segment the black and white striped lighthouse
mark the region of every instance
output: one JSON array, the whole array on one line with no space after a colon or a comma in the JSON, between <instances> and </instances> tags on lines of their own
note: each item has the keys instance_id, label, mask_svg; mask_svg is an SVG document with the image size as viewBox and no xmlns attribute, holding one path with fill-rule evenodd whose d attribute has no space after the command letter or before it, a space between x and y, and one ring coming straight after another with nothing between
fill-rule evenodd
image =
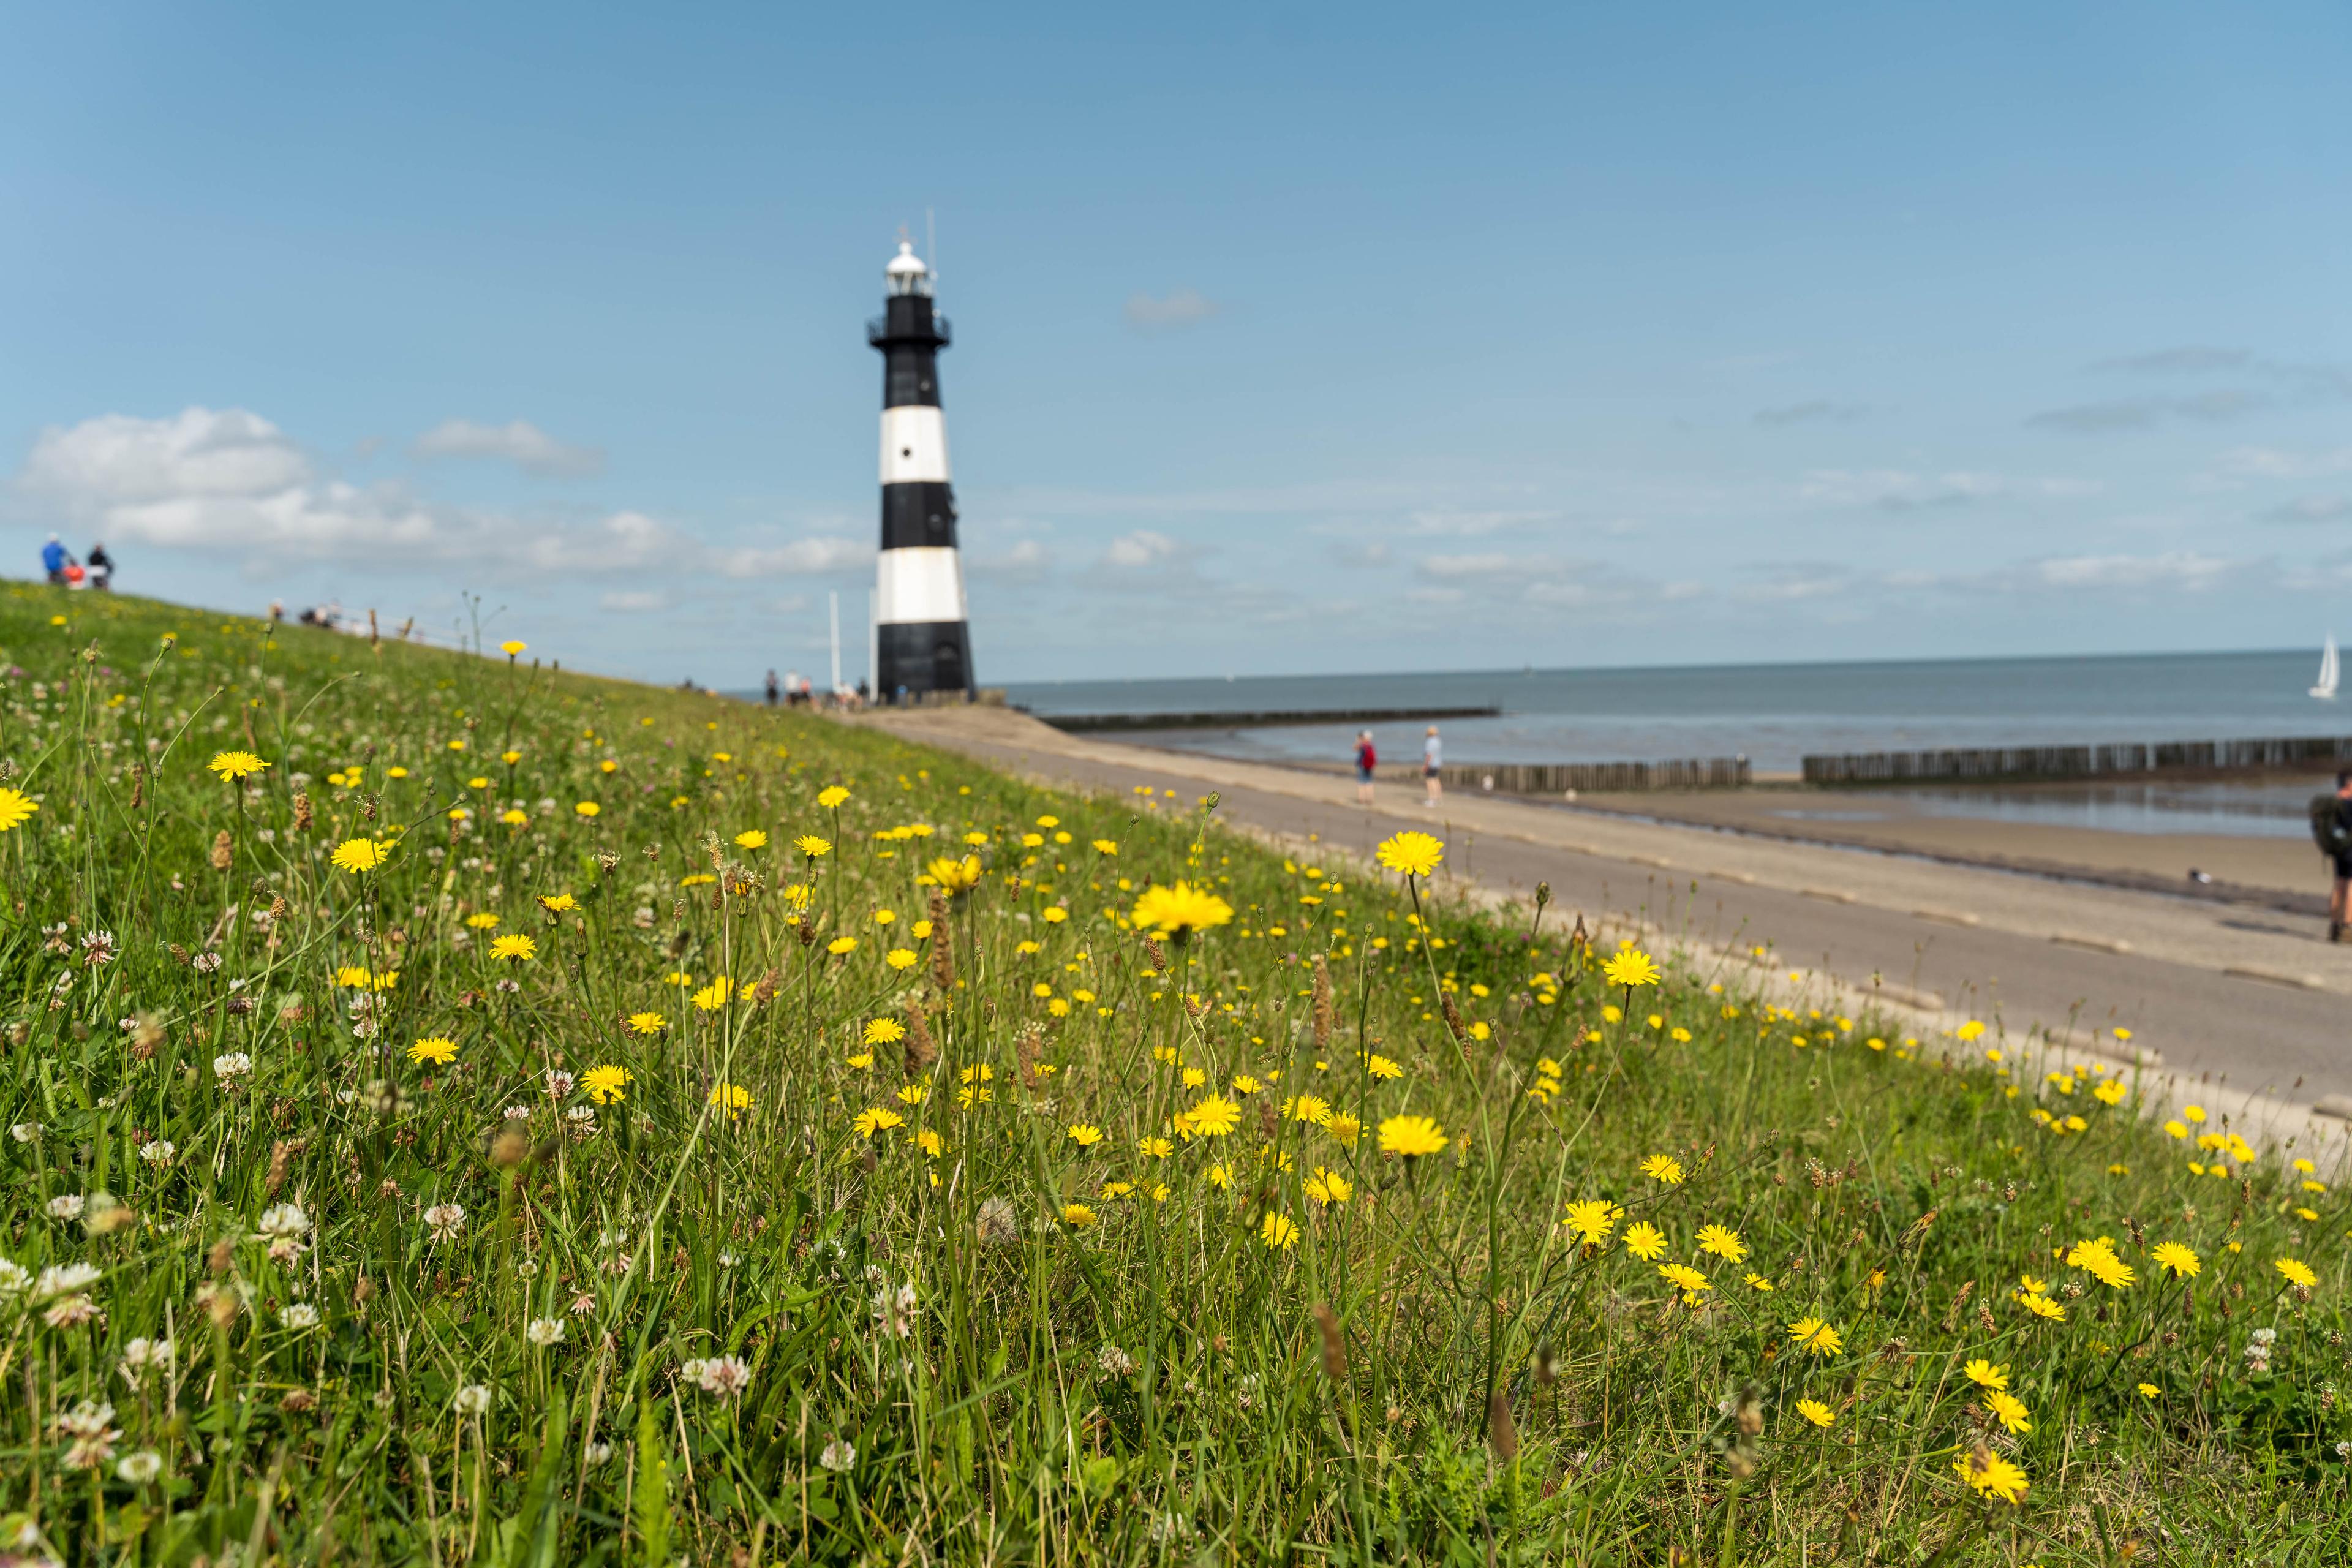
<instances>
[{"instance_id":1,"label":"black and white striped lighthouse","mask_svg":"<svg viewBox=\"0 0 2352 1568\"><path fill-rule=\"evenodd\" d=\"M886 368L880 448L882 502L876 635L877 700L892 701L902 688L910 695L973 689L965 597L958 552L948 452L938 382L937 353L950 342L949 322L934 310L932 276L907 241L886 268L888 289L885 314L868 322L868 342L884 354Z\"/></svg>"}]
</instances>

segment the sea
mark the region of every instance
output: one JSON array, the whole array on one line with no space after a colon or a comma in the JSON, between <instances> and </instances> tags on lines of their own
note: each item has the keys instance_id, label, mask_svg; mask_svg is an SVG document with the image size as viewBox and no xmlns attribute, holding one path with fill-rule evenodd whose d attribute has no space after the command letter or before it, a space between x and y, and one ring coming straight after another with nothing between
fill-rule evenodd
<instances>
[{"instance_id":1,"label":"sea","mask_svg":"<svg viewBox=\"0 0 2352 1568\"><path fill-rule=\"evenodd\" d=\"M2286 651L1192 679L1010 683L1008 700L1038 716L1499 707L1500 716L1441 722L1447 763L1567 763L1746 756L1759 775L1796 774L1805 754L2037 744L2158 742L2352 734L2352 700L2319 701L2308 694L2320 661L2318 648ZM2306 833L2307 783L2101 784L2012 790L1906 790L1912 809L2146 833L2206 832L2288 838ZM1271 763L1345 763L1358 725L1310 724L1185 728L1120 734L1120 741ZM1421 723L1372 725L1384 761L1411 762L1421 753Z\"/></svg>"}]
</instances>

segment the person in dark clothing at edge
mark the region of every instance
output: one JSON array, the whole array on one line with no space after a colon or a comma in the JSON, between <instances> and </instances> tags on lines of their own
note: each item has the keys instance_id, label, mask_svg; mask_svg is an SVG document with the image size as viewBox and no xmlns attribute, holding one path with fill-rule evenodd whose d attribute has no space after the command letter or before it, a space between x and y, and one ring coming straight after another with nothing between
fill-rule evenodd
<instances>
[{"instance_id":1,"label":"person in dark clothing at edge","mask_svg":"<svg viewBox=\"0 0 2352 1568\"><path fill-rule=\"evenodd\" d=\"M2311 826L2315 843L2333 868L2333 881L2329 907L2329 942L2341 943L2351 913L2347 905L2352 902L2352 766L2338 769L2335 794L2314 796L2310 805Z\"/></svg>"},{"instance_id":2,"label":"person in dark clothing at edge","mask_svg":"<svg viewBox=\"0 0 2352 1568\"><path fill-rule=\"evenodd\" d=\"M93 544L87 560L93 588L103 591L109 589L115 563L101 542Z\"/></svg>"}]
</instances>

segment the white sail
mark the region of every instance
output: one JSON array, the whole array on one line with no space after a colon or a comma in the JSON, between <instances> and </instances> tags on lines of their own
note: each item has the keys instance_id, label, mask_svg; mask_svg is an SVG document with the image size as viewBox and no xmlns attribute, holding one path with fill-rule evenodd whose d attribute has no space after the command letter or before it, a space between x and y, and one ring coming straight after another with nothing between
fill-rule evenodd
<instances>
[{"instance_id":1,"label":"white sail","mask_svg":"<svg viewBox=\"0 0 2352 1568\"><path fill-rule=\"evenodd\" d=\"M2340 677L2338 649L2331 633L2326 638L2316 682L2309 690L2309 695L2315 699L2332 700L2337 696Z\"/></svg>"}]
</instances>

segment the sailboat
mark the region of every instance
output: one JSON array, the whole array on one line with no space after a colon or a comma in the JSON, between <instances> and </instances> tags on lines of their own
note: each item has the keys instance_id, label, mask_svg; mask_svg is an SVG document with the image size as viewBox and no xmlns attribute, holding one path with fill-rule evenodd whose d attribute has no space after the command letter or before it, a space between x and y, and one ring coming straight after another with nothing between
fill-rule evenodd
<instances>
[{"instance_id":1,"label":"sailboat","mask_svg":"<svg viewBox=\"0 0 2352 1568\"><path fill-rule=\"evenodd\" d=\"M2331 633L2326 640L2320 667L2315 684L2309 689L2309 696L2317 700L2333 700L2336 698L2339 682L2339 661L2337 646Z\"/></svg>"}]
</instances>

